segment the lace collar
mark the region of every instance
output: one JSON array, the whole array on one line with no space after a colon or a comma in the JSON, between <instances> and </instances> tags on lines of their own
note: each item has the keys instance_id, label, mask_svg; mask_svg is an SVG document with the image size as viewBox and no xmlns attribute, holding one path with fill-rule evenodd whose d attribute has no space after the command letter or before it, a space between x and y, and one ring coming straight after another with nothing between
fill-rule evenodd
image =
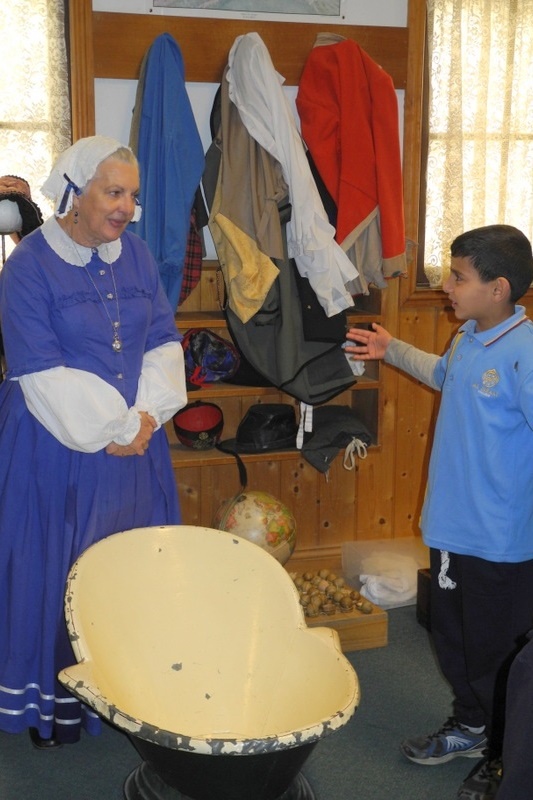
<instances>
[{"instance_id":1,"label":"lace collar","mask_svg":"<svg viewBox=\"0 0 533 800\"><path fill-rule=\"evenodd\" d=\"M42 224L40 229L47 243L58 256L66 262L74 266L83 267L89 263L94 253L97 252L101 260L108 264L114 263L121 256L122 247L120 239L107 243L102 244L95 248L86 247L74 242L60 226L53 215Z\"/></svg>"}]
</instances>

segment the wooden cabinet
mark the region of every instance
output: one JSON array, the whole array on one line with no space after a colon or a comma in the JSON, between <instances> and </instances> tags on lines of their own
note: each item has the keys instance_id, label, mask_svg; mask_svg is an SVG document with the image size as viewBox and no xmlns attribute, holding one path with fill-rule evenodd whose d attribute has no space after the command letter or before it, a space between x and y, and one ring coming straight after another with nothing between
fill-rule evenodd
<instances>
[{"instance_id":1,"label":"wooden cabinet","mask_svg":"<svg viewBox=\"0 0 533 800\"><path fill-rule=\"evenodd\" d=\"M241 456L247 467L249 489L265 490L280 498L293 511L297 524L297 546L291 562L339 565L341 543L352 538L359 471L364 471L366 460L357 459L354 471L344 469L342 451L336 458L327 477L310 465L297 450ZM182 508L184 522L209 526L220 503L237 492L240 486L238 471L234 458L215 449L199 451L181 445L176 439L172 423L168 423L167 428ZM215 402L222 410L224 417L223 439L234 437L238 425L249 406L255 403L287 402L294 404L299 419L299 401L273 387L244 386L219 382L190 393L189 401L200 399ZM200 283L178 311L176 318L178 328L184 334L189 328L206 327L230 339L224 317L218 302L217 263L205 260ZM380 428L382 401L381 364L375 362L366 364L365 372L350 389L335 397L330 403L351 406L374 437L368 458L381 443ZM357 298L355 308L348 313L349 324L367 325L373 321L381 321L381 292L373 289L370 295ZM321 544L320 530L327 531L328 545Z\"/></svg>"},{"instance_id":2,"label":"wooden cabinet","mask_svg":"<svg viewBox=\"0 0 533 800\"><path fill-rule=\"evenodd\" d=\"M324 566L340 567L342 542L360 539L379 539L413 535L417 528L427 456L433 399L428 390L386 366L372 365L353 387L330 402L352 405L376 438L364 461L359 461L354 472L345 470L339 457L333 462L328 481L296 452L245 456L250 487L260 487L283 499L295 514L298 526L296 551L289 563L292 568ZM73 139L95 134L95 79L136 80L144 53L157 35L168 31L181 45L188 82L219 83L230 47L238 35L254 30L263 38L277 70L285 76L287 85L297 85L306 58L316 39L317 24L238 19L214 19L146 13L115 13L92 11L92 0L69 0L70 58ZM405 27L331 25L335 32L355 40L391 75L403 106L403 164L406 237L411 244L408 280L392 280L384 291L359 300L350 320L362 326L379 319L394 334L432 350L439 328L435 319L443 311L433 295L417 292L414 260L418 238L423 67L425 34L425 0L408 0L408 13ZM209 525L220 502L240 489L234 458L216 452L194 453L177 444L171 424L168 428L185 523ZM177 323L181 331L191 327L209 327L224 334L224 318L218 307L214 264L205 264L200 284L177 313ZM216 402L223 409L225 420L224 437L233 435L247 407L255 402L292 401L276 390L220 384L193 394Z\"/></svg>"}]
</instances>

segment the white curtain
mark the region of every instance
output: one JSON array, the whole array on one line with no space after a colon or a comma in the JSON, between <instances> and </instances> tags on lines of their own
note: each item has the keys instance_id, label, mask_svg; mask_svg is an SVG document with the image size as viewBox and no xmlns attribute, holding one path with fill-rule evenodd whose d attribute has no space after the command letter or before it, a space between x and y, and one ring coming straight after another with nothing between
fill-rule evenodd
<instances>
[{"instance_id":1,"label":"white curtain","mask_svg":"<svg viewBox=\"0 0 533 800\"><path fill-rule=\"evenodd\" d=\"M502 223L515 225L532 239L533 233L533 0L428 0L428 30L430 69L429 146L427 174L424 269L430 278L432 267L438 274L449 267L449 248L452 240L462 231L487 224Z\"/></svg>"},{"instance_id":2,"label":"white curtain","mask_svg":"<svg viewBox=\"0 0 533 800\"><path fill-rule=\"evenodd\" d=\"M51 203L40 193L40 188L46 178L57 155L71 144L70 106L65 38L64 0L3 0L0 18L0 175L17 175L29 181L33 199L39 206L45 218L52 212Z\"/></svg>"}]
</instances>

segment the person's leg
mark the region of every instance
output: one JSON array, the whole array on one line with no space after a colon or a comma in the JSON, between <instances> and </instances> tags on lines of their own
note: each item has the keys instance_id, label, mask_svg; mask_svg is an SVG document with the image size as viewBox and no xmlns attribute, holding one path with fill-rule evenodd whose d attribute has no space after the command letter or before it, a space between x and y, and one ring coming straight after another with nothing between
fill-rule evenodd
<instances>
[{"instance_id":1,"label":"person's leg","mask_svg":"<svg viewBox=\"0 0 533 800\"><path fill-rule=\"evenodd\" d=\"M533 760L532 756L533 740L533 638L516 657L511 667L508 680L505 726L505 732L503 744L503 779L497 794L497 800L530 800L533 786Z\"/></svg>"},{"instance_id":2,"label":"person's leg","mask_svg":"<svg viewBox=\"0 0 533 800\"><path fill-rule=\"evenodd\" d=\"M461 570L463 582L465 651L468 677L471 687L486 715L488 742L486 758L467 777L459 789L457 797L461 800L488 800L495 797L502 779L501 756L504 731L505 697L509 668L519 648L523 646L525 633L531 626L533 618L533 562L499 564L470 557L462 557Z\"/></svg>"},{"instance_id":3,"label":"person's leg","mask_svg":"<svg viewBox=\"0 0 533 800\"><path fill-rule=\"evenodd\" d=\"M462 582L460 572L460 559L456 556L432 549L430 553L431 579L430 598L431 632L439 665L454 694L453 714L438 731L431 734L407 739L400 744L400 751L410 760L418 764L429 765L441 764L458 757L480 758L486 745L485 727L485 715L469 683L464 648Z\"/></svg>"},{"instance_id":4,"label":"person's leg","mask_svg":"<svg viewBox=\"0 0 533 800\"><path fill-rule=\"evenodd\" d=\"M465 655L468 680L472 690L485 714L491 753L500 757L502 748L507 677L512 661L525 642L525 636L533 624L533 561L518 563L495 563L471 557L462 557L461 567L463 586Z\"/></svg>"},{"instance_id":5,"label":"person's leg","mask_svg":"<svg viewBox=\"0 0 533 800\"><path fill-rule=\"evenodd\" d=\"M431 633L436 655L441 671L451 687L454 698L453 710L455 718L464 725L475 728L483 727L486 721L485 712L472 688L470 681L465 646L466 633L464 629L465 612L468 612L468 590L462 573L464 557L438 550L432 549L430 553L431 579Z\"/></svg>"}]
</instances>

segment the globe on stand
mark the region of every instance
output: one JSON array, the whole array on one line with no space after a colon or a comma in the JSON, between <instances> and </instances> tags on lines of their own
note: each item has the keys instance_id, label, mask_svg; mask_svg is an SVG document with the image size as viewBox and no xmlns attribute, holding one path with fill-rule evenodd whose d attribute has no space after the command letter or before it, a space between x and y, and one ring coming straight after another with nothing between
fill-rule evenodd
<instances>
[{"instance_id":1,"label":"globe on stand","mask_svg":"<svg viewBox=\"0 0 533 800\"><path fill-rule=\"evenodd\" d=\"M213 524L214 528L232 533L256 544L276 558L281 564L285 564L293 553L296 541L296 522L291 512L287 506L270 494L262 491L246 490L223 502L216 512Z\"/></svg>"}]
</instances>

